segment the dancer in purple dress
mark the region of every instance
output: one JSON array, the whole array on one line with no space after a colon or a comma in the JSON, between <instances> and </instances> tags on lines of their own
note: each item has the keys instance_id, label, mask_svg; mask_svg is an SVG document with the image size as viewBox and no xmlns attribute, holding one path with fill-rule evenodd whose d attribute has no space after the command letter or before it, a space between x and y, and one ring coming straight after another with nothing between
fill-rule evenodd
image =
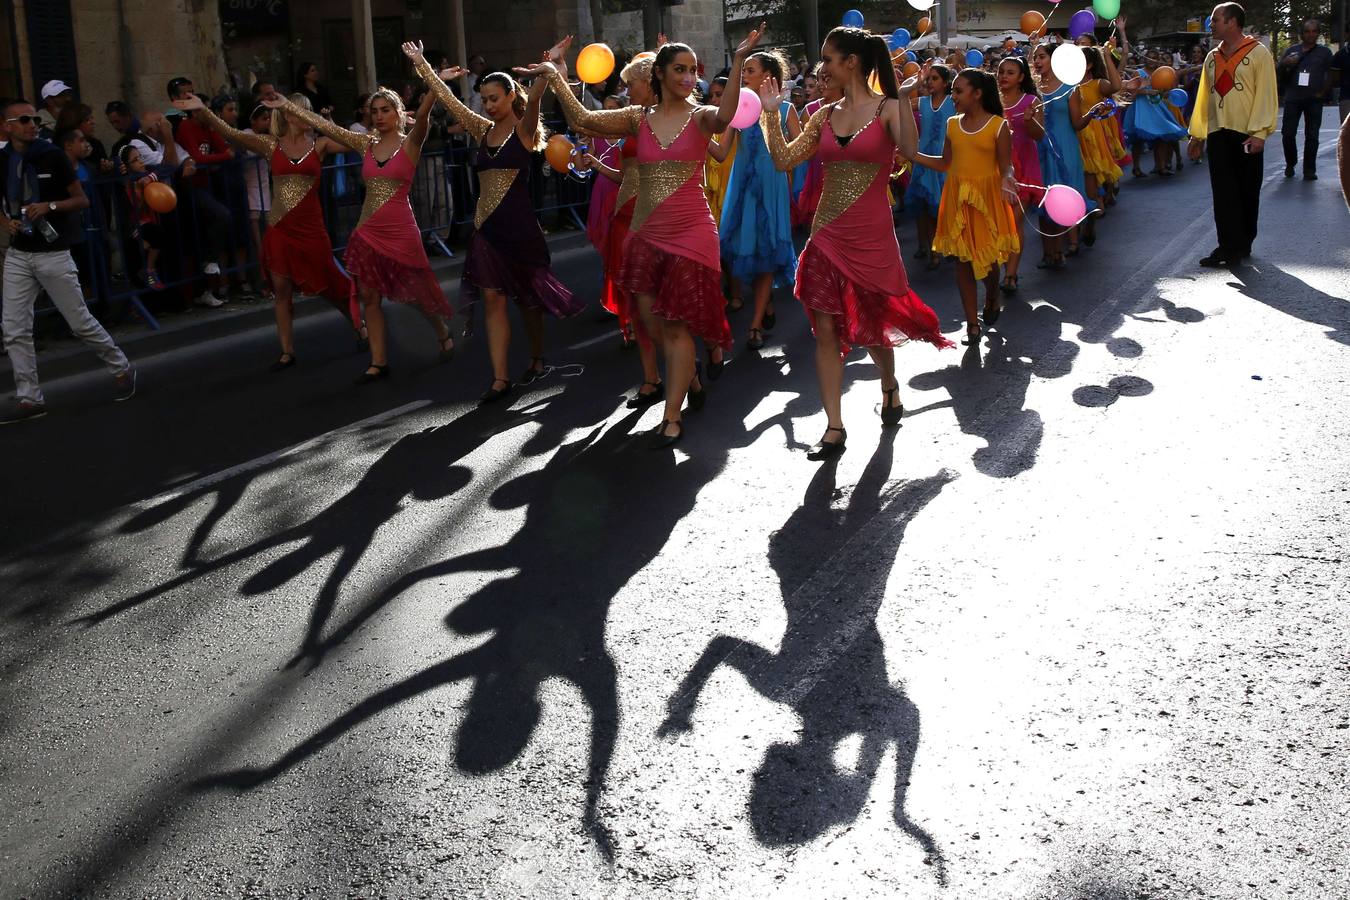
<instances>
[{"instance_id":1,"label":"dancer in purple dress","mask_svg":"<svg viewBox=\"0 0 1350 900\"><path fill-rule=\"evenodd\" d=\"M454 119L479 143L475 167L481 188L474 219L475 228L461 281L461 308L485 299L488 340L494 380L480 401L493 403L508 394L514 386L506 374L511 330L506 305L508 296L520 306L530 346L531 361L519 383L529 384L548 373L543 354L543 313L564 318L579 313L585 306L553 275L547 243L534 211L529 186L532 152L543 148L545 134L539 123L539 102L546 85L540 80L526 94L510 75L500 72L485 75L478 86L487 117L474 113L455 96L446 83L465 73L457 67L437 74L423 56L421 42L408 42L402 46L417 72Z\"/></svg>"}]
</instances>

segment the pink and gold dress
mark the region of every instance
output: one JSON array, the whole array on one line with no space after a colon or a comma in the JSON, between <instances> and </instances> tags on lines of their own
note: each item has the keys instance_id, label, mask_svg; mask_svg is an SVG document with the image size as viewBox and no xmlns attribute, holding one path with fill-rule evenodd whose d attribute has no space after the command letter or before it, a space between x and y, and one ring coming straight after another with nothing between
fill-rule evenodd
<instances>
[{"instance_id":1,"label":"pink and gold dress","mask_svg":"<svg viewBox=\"0 0 1350 900\"><path fill-rule=\"evenodd\" d=\"M661 318L685 323L692 335L709 345L730 349L732 337L720 284L720 254L717 228L703 188L704 165L710 140L694 121L695 106L671 145L663 147L653 132L645 109L636 107L607 111L585 110L569 89L561 75L554 70L548 78L571 127L593 132L635 135L639 178L630 234L624 246L618 285L635 295L646 294L653 297L653 312Z\"/></svg>"},{"instance_id":2,"label":"pink and gold dress","mask_svg":"<svg viewBox=\"0 0 1350 900\"><path fill-rule=\"evenodd\" d=\"M810 118L800 137L788 144L770 134L770 149L779 170L787 170L818 150L823 172L822 190L809 239L800 257L795 291L814 327L816 315L836 316L842 354L854 346L895 347L914 339L927 342L941 349L955 345L942 335L938 315L909 287L895 232L887 192L896 146L880 115L884 100L872 119L855 135L842 137L835 134L830 118L836 103L824 107Z\"/></svg>"},{"instance_id":3,"label":"pink and gold dress","mask_svg":"<svg viewBox=\"0 0 1350 900\"><path fill-rule=\"evenodd\" d=\"M1024 93L1019 102L1005 109L1005 116L1012 135L1012 161L1015 179L1018 183L1018 195L1025 209L1037 208L1044 198L1044 184L1036 141L1030 134L1024 117L1027 111L1038 100L1034 95Z\"/></svg>"}]
</instances>

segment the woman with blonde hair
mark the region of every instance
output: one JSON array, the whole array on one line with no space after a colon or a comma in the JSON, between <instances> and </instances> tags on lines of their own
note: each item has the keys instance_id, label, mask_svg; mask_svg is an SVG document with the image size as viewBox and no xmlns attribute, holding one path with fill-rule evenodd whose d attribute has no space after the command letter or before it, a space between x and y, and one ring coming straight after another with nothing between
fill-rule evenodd
<instances>
[{"instance_id":1,"label":"woman with blonde hair","mask_svg":"<svg viewBox=\"0 0 1350 900\"><path fill-rule=\"evenodd\" d=\"M356 383L365 384L388 377L386 326L381 306L382 297L417 307L428 319L435 330L443 362L453 357L454 343L446 319L453 313L429 264L408 196L414 178L435 97L430 91L419 106L410 132L403 132L406 115L400 96L383 86L370 95L372 130L368 135L350 131L289 100L280 98L261 101L266 105L294 116L334 141L363 154L362 177L366 186L366 197L358 224L349 237L343 260L355 286L369 334L372 362Z\"/></svg>"},{"instance_id":2,"label":"woman with blonde hair","mask_svg":"<svg viewBox=\"0 0 1350 900\"><path fill-rule=\"evenodd\" d=\"M351 324L361 341L360 318L350 315L352 284L335 263L319 200L319 183L323 157L346 149L327 137L316 138L308 125L297 116L273 109L270 115L270 126L266 134L237 130L211 111L199 97L191 95L173 103L177 109L200 112L202 122L235 145L266 160L272 176L271 206L267 213L267 228L261 239L260 266L275 295L274 309L281 354L270 370L276 373L296 364L293 331L293 296L297 292L324 296ZM290 99L297 108L308 111L311 103L303 94L296 93Z\"/></svg>"}]
</instances>

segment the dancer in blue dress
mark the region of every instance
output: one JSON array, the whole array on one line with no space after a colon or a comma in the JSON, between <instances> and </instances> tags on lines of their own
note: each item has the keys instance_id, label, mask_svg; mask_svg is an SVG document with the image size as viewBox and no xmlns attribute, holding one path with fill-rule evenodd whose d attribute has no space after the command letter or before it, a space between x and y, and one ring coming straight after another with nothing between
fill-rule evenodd
<instances>
[{"instance_id":1,"label":"dancer in blue dress","mask_svg":"<svg viewBox=\"0 0 1350 900\"><path fill-rule=\"evenodd\" d=\"M1135 98L1126 111L1123 126L1126 137L1132 147L1137 169L1145 146L1151 145L1154 155L1155 164L1151 174L1165 176L1172 175L1171 167L1174 145L1187 136L1188 132L1178 119L1164 95L1151 88L1148 72L1140 74L1140 85L1135 94ZM1180 166L1180 154L1178 149L1175 153L1175 162Z\"/></svg>"},{"instance_id":2,"label":"dancer in blue dress","mask_svg":"<svg viewBox=\"0 0 1350 900\"><path fill-rule=\"evenodd\" d=\"M933 63L926 66L927 71L920 77L927 93L918 98L919 136L919 152L930 156L943 157L948 119L956 113L954 102L950 96L950 86L954 76L952 70L943 63ZM905 192L905 209L916 216L917 248L915 258L928 257L928 270L938 269L941 258L932 248L939 208L946 177L945 172L916 165L912 171L909 184Z\"/></svg>"},{"instance_id":3,"label":"dancer in blue dress","mask_svg":"<svg viewBox=\"0 0 1350 900\"><path fill-rule=\"evenodd\" d=\"M757 350L763 346L765 331L773 328L776 318L772 304L772 291L775 285L794 286L797 258L792 236L789 176L778 172L769 153L759 121L739 132L735 159L732 166L720 223L720 252L735 279L753 284L754 312L746 347ZM772 77L781 83L788 66L778 50L756 52L747 58L742 68L742 83L755 92L765 77ZM794 108L784 102L779 118L789 139L795 139L802 131Z\"/></svg>"},{"instance_id":4,"label":"dancer in blue dress","mask_svg":"<svg viewBox=\"0 0 1350 900\"><path fill-rule=\"evenodd\" d=\"M1085 191L1085 173L1077 132L1087 124L1088 118L1083 115L1077 85L1063 85L1053 74L1049 47L1041 45L1033 53L1033 66L1041 88L1045 125L1045 136L1040 143L1039 156L1045 185L1062 184L1071 187L1084 197L1089 213L1097 209L1097 204ZM1078 227L1066 230L1042 215L1041 230L1056 236L1043 238L1043 257L1037 268L1063 269L1065 264L1064 240L1068 239L1068 256L1078 253Z\"/></svg>"}]
</instances>

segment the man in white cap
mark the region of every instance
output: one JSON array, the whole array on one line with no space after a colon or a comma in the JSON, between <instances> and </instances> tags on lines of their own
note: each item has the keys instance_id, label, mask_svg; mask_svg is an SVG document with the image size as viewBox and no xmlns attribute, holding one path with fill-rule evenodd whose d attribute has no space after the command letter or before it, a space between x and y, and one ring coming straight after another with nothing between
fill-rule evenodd
<instances>
[{"instance_id":1,"label":"man in white cap","mask_svg":"<svg viewBox=\"0 0 1350 900\"><path fill-rule=\"evenodd\" d=\"M62 80L53 79L44 84L41 90L41 99L43 107L38 113L40 124L39 136L43 139L50 140L55 131L57 118L64 107L74 99L74 90Z\"/></svg>"}]
</instances>

